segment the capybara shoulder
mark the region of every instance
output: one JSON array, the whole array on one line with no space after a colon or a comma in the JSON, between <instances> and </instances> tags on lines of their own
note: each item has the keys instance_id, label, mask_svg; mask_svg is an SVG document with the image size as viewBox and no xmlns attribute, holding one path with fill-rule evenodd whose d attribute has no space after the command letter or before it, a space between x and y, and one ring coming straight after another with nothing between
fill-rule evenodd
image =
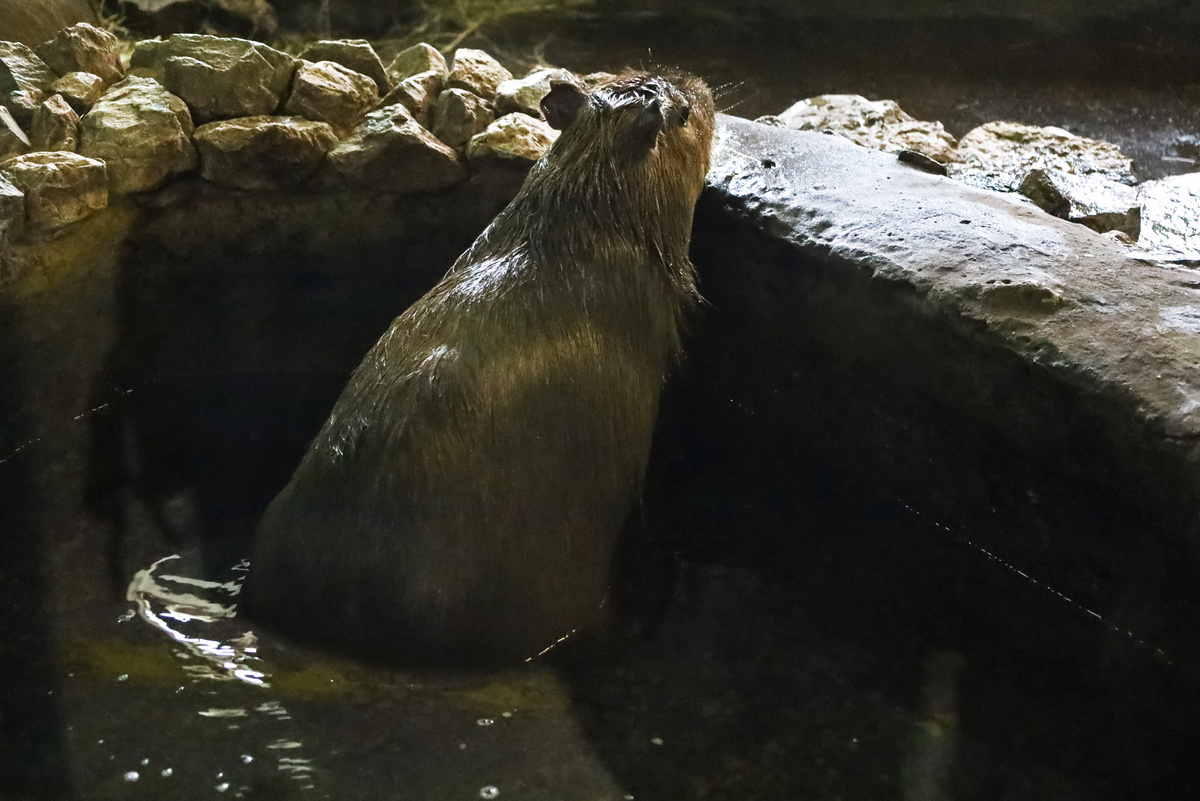
<instances>
[{"instance_id":1,"label":"capybara shoulder","mask_svg":"<svg viewBox=\"0 0 1200 801\"><path fill-rule=\"evenodd\" d=\"M693 76L626 71L587 92L573 83L556 83L543 102L544 115L562 133L547 155L533 167L519 193L433 289L397 318L360 364L290 481L268 508L258 527L244 599L249 615L302 638L405 662L494 662L522 660L601 620L616 540L640 493L662 382L680 351L680 324L697 297L688 250L693 209L707 174L714 123L712 96L703 82Z\"/></svg>"}]
</instances>

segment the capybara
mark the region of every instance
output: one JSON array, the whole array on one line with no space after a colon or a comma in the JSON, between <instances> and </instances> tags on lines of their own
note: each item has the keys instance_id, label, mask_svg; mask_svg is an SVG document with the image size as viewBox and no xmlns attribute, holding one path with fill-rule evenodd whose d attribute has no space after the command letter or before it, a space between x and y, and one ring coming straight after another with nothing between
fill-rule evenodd
<instances>
[{"instance_id":1,"label":"capybara","mask_svg":"<svg viewBox=\"0 0 1200 801\"><path fill-rule=\"evenodd\" d=\"M597 626L604 605L617 537L640 495L662 383L680 353L681 325L698 298L688 251L693 212L708 169L715 122L712 94L693 76L627 71L586 92L570 82L557 82L541 104L546 118L562 135L530 172L520 191L435 287L399 316L361 362L289 483L272 502L258 526L243 601L250 616L295 636L401 662L500 663L530 658L566 636Z\"/></svg>"}]
</instances>

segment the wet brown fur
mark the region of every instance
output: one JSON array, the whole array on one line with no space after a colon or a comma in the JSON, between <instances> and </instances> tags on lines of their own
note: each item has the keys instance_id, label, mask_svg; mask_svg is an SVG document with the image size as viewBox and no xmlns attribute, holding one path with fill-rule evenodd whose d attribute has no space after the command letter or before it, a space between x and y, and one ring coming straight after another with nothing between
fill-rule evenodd
<instances>
[{"instance_id":1,"label":"wet brown fur","mask_svg":"<svg viewBox=\"0 0 1200 801\"><path fill-rule=\"evenodd\" d=\"M398 318L363 360L286 488L274 499L259 526L244 598L250 615L303 637L407 661L511 661L533 656L564 635L593 626L605 597L616 538L640 494L662 382L680 350L680 322L697 298L688 250L693 209L707 173L714 118L711 93L696 77L627 72L592 90L581 102L548 155L533 167L520 192L434 288Z\"/></svg>"}]
</instances>

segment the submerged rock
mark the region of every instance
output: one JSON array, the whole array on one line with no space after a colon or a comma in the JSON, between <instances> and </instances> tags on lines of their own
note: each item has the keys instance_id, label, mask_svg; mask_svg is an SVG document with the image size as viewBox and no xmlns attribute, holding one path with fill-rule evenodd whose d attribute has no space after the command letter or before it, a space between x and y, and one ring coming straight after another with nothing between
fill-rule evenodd
<instances>
[{"instance_id":1,"label":"submerged rock","mask_svg":"<svg viewBox=\"0 0 1200 801\"><path fill-rule=\"evenodd\" d=\"M563 81L575 83L578 79L569 70L552 68L536 68L522 78L503 82L497 89L494 102L496 116L500 117L513 112L519 112L535 117L541 117L540 102L550 90L551 81Z\"/></svg>"},{"instance_id":2,"label":"submerged rock","mask_svg":"<svg viewBox=\"0 0 1200 801\"><path fill-rule=\"evenodd\" d=\"M91 73L75 71L67 73L54 82L50 88L50 92L61 95L72 108L82 117L100 98L104 93L106 84L102 78Z\"/></svg>"},{"instance_id":3,"label":"submerged rock","mask_svg":"<svg viewBox=\"0 0 1200 801\"><path fill-rule=\"evenodd\" d=\"M52 95L35 110L30 131L30 142L33 149L47 151L56 150L73 151L77 149L79 116L61 95Z\"/></svg>"},{"instance_id":4,"label":"submerged rock","mask_svg":"<svg viewBox=\"0 0 1200 801\"><path fill-rule=\"evenodd\" d=\"M245 116L268 115L279 109L297 63L293 57L260 43L244 39L218 37L193 34L175 34L167 40L163 56L164 84L168 90L182 98L187 104L196 122Z\"/></svg>"},{"instance_id":5,"label":"submerged rock","mask_svg":"<svg viewBox=\"0 0 1200 801\"><path fill-rule=\"evenodd\" d=\"M446 81L447 88L464 89L484 98L493 98L499 86L506 81L512 80L514 76L495 59L485 51L468 48L460 48L455 52L452 66Z\"/></svg>"},{"instance_id":6,"label":"submerged rock","mask_svg":"<svg viewBox=\"0 0 1200 801\"><path fill-rule=\"evenodd\" d=\"M399 103L374 111L343 141L329 155L329 164L334 173L348 184L379 191L403 194L435 190L448 187L465 179L468 173L454 150L441 142L415 121L410 113Z\"/></svg>"},{"instance_id":7,"label":"submerged rock","mask_svg":"<svg viewBox=\"0 0 1200 801\"><path fill-rule=\"evenodd\" d=\"M943 164L961 162L956 140L944 128L940 122L921 121L904 112L894 100L871 101L860 95L819 95L799 101L777 116L784 126L797 130L829 131L865 147L892 152L908 150L920 153Z\"/></svg>"},{"instance_id":8,"label":"submerged rock","mask_svg":"<svg viewBox=\"0 0 1200 801\"><path fill-rule=\"evenodd\" d=\"M1005 191L1015 191L1031 169L1047 169L1081 176L1095 174L1107 180L1133 185L1132 162L1112 143L1077 136L1064 129L1050 126L1042 127L1002 121L995 121L979 126L962 137L958 146L964 164L951 172L955 177L978 186Z\"/></svg>"},{"instance_id":9,"label":"submerged rock","mask_svg":"<svg viewBox=\"0 0 1200 801\"><path fill-rule=\"evenodd\" d=\"M79 23L62 30L55 36L38 47L35 52L47 65L61 76L74 72L84 72L96 75L108 83L120 80L124 74L119 53L119 42L112 33L86 23Z\"/></svg>"},{"instance_id":10,"label":"submerged rock","mask_svg":"<svg viewBox=\"0 0 1200 801\"><path fill-rule=\"evenodd\" d=\"M45 99L51 86L58 77L30 48L20 43L0 41L0 105L6 106L20 125L28 125L37 106Z\"/></svg>"},{"instance_id":11,"label":"submerged rock","mask_svg":"<svg viewBox=\"0 0 1200 801\"><path fill-rule=\"evenodd\" d=\"M473 136L484 131L495 118L491 105L486 101L470 92L460 89L447 89L440 94L436 103L433 114L434 123L432 131L437 138L452 148L461 149Z\"/></svg>"},{"instance_id":12,"label":"submerged rock","mask_svg":"<svg viewBox=\"0 0 1200 801\"><path fill-rule=\"evenodd\" d=\"M365 39L338 39L336 40L323 40L310 44L300 55L300 59L311 62L332 61L358 73L365 75L374 81L379 95L385 95L389 90L391 85L386 71L378 54Z\"/></svg>"},{"instance_id":13,"label":"submerged rock","mask_svg":"<svg viewBox=\"0 0 1200 801\"><path fill-rule=\"evenodd\" d=\"M329 123L336 130L344 134L353 128L367 112L374 108L379 99L375 83L371 78L333 61L308 62L302 60L294 75L290 93L283 110L285 114L305 117L311 120Z\"/></svg>"},{"instance_id":14,"label":"submerged rock","mask_svg":"<svg viewBox=\"0 0 1200 801\"><path fill-rule=\"evenodd\" d=\"M28 136L6 107L0 105L0 163L8 158L28 152L31 146Z\"/></svg>"},{"instance_id":15,"label":"submerged rock","mask_svg":"<svg viewBox=\"0 0 1200 801\"><path fill-rule=\"evenodd\" d=\"M231 188L249 190L263 190L293 187L304 183L316 172L329 150L337 144L337 136L330 124L296 117L257 116L210 123L195 129L195 141L201 157L201 175L211 182Z\"/></svg>"},{"instance_id":16,"label":"submerged rock","mask_svg":"<svg viewBox=\"0 0 1200 801\"><path fill-rule=\"evenodd\" d=\"M152 79L130 76L113 87L82 119L80 153L86 156L104 160L107 164L111 191L118 193L145 191L157 187L172 175L194 169L197 165L197 155L190 139L193 129L192 119L185 103Z\"/></svg>"},{"instance_id":17,"label":"submerged rock","mask_svg":"<svg viewBox=\"0 0 1200 801\"><path fill-rule=\"evenodd\" d=\"M386 69L389 80L393 86L416 75L428 72L434 72L438 74L440 80L444 81L449 75L449 67L445 58L437 49L427 43L420 43L404 50L397 54Z\"/></svg>"},{"instance_id":18,"label":"submerged rock","mask_svg":"<svg viewBox=\"0 0 1200 801\"><path fill-rule=\"evenodd\" d=\"M57 151L32 153L11 159L0 165L0 172L24 193L26 221L30 228L43 232L52 231L84 218L108 205L107 179L104 162L68 152Z\"/></svg>"},{"instance_id":19,"label":"submerged rock","mask_svg":"<svg viewBox=\"0 0 1200 801\"><path fill-rule=\"evenodd\" d=\"M491 123L484 132L473 137L467 146L467 156L472 164L485 163L492 160L529 166L545 155L560 133L543 121L521 113L513 113L504 116Z\"/></svg>"},{"instance_id":20,"label":"submerged rock","mask_svg":"<svg viewBox=\"0 0 1200 801\"><path fill-rule=\"evenodd\" d=\"M1038 168L1030 171L1019 185L1019 192L1030 199L1041 208L1054 216L1084 225L1100 233L1119 230L1134 241L1139 235L1141 214L1135 189L1127 185L1108 180L1096 174L1074 175L1059 171Z\"/></svg>"}]
</instances>

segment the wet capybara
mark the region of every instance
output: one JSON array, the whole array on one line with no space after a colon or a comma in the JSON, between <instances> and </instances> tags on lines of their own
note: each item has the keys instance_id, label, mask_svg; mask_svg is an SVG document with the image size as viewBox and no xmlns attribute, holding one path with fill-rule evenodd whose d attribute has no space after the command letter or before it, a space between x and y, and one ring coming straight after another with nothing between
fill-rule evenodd
<instances>
[{"instance_id":1,"label":"wet capybara","mask_svg":"<svg viewBox=\"0 0 1200 801\"><path fill-rule=\"evenodd\" d=\"M541 105L547 121L562 133L547 155L532 168L520 191L435 287L397 318L360 364L290 481L270 505L258 527L243 601L250 616L298 637L404 662L500 662L527 659L575 631L586 631L601 618L617 536L639 497L663 380L680 352L681 322L698 298L688 251L693 212L708 169L715 117L711 92L698 77L631 71L609 79L588 93L569 83L556 83Z\"/></svg>"}]
</instances>

